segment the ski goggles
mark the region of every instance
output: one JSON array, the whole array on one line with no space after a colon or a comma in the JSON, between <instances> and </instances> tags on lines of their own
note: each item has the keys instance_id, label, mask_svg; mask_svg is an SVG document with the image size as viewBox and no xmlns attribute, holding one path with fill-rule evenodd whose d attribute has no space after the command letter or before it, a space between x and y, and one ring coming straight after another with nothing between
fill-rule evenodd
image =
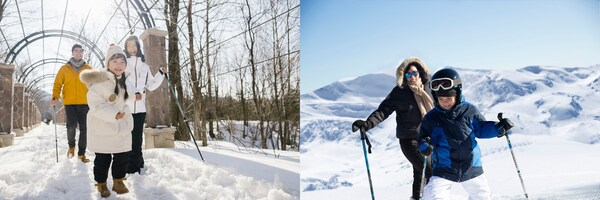
<instances>
[{"instance_id":1,"label":"ski goggles","mask_svg":"<svg viewBox=\"0 0 600 200\"><path fill-rule=\"evenodd\" d=\"M447 90L452 89L455 85L455 83L452 79L448 78L439 78L431 81L430 88L433 91L439 91L440 89ZM456 83L456 84L460 84L461 83Z\"/></svg>"},{"instance_id":2,"label":"ski goggles","mask_svg":"<svg viewBox=\"0 0 600 200\"><path fill-rule=\"evenodd\" d=\"M418 71L414 71L411 73L409 72L405 73L405 76L407 79L411 77L412 76L417 77L419 75Z\"/></svg>"}]
</instances>

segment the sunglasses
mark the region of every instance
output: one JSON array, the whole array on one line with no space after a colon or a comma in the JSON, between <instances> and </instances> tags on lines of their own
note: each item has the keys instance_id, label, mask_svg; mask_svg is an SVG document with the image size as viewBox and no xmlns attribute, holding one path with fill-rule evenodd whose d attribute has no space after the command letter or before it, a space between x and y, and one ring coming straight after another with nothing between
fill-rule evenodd
<instances>
[{"instance_id":1,"label":"sunglasses","mask_svg":"<svg viewBox=\"0 0 600 200\"><path fill-rule=\"evenodd\" d=\"M411 77L412 76L417 77L419 75L418 71L414 71L411 73L409 72L405 73L405 76L407 79Z\"/></svg>"},{"instance_id":2,"label":"sunglasses","mask_svg":"<svg viewBox=\"0 0 600 200\"><path fill-rule=\"evenodd\" d=\"M440 89L447 90L451 89L455 86L453 80L449 78L438 78L440 79L435 79L431 81L430 88L433 91L439 91Z\"/></svg>"}]
</instances>

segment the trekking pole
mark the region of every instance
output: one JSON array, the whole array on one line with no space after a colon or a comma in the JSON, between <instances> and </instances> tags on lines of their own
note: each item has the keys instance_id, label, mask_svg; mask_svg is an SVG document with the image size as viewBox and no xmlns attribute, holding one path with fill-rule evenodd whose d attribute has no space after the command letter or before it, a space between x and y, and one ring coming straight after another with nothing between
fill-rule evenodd
<instances>
[{"instance_id":1,"label":"trekking pole","mask_svg":"<svg viewBox=\"0 0 600 200\"><path fill-rule=\"evenodd\" d=\"M508 143L509 148L515 165L522 188L526 199L528 199L528 195L526 191L523 179L519 168L517 163L516 158L513 151L511 142L509 138L509 134L507 133L506 132L505 136ZM503 113L498 113L498 119L502 122L503 116L502 118ZM511 127L515 125L511 123L510 125Z\"/></svg>"},{"instance_id":2,"label":"trekking pole","mask_svg":"<svg viewBox=\"0 0 600 200\"><path fill-rule=\"evenodd\" d=\"M57 111L56 113L56 108L57 107L53 106L54 112L54 120L55 136L56 157L56 161L58 164L58 149L57 134L57 130L56 117Z\"/></svg>"},{"instance_id":3,"label":"trekking pole","mask_svg":"<svg viewBox=\"0 0 600 200\"><path fill-rule=\"evenodd\" d=\"M365 140L368 146L368 152L371 153L371 144L364 130L362 129L360 129L361 135L362 146L365 159L368 177L370 189L372 200L375 200L372 182L370 170L367 153L367 150L365 146ZM360 128L354 126L353 127L353 132L357 132L355 131Z\"/></svg>"},{"instance_id":4,"label":"trekking pole","mask_svg":"<svg viewBox=\"0 0 600 200\"><path fill-rule=\"evenodd\" d=\"M424 188L424 187L426 183L425 176L426 172L427 160L428 156L424 156L423 169L421 177L422 178L421 180L420 193L421 193L420 197L423 198Z\"/></svg>"},{"instance_id":5,"label":"trekking pole","mask_svg":"<svg viewBox=\"0 0 600 200\"><path fill-rule=\"evenodd\" d=\"M421 177L422 178L421 181L420 194L420 198L423 198L424 190L425 184L426 186L426 181L425 177L427 168L427 160L428 156L424 155L423 169ZM430 143L430 139L431 138L427 137L425 139L428 144L431 145ZM432 154L433 152L433 147L432 149Z\"/></svg>"},{"instance_id":6,"label":"trekking pole","mask_svg":"<svg viewBox=\"0 0 600 200\"><path fill-rule=\"evenodd\" d=\"M166 72L163 72L159 67L159 70L165 77L169 86L171 92L179 111L183 118L189 133L203 162L205 162L205 161L200 151L194 136L192 133L192 129L190 128L189 121L186 117L185 113L184 113L181 105L180 105L178 97L176 95L175 89L171 82L169 77Z\"/></svg>"}]
</instances>

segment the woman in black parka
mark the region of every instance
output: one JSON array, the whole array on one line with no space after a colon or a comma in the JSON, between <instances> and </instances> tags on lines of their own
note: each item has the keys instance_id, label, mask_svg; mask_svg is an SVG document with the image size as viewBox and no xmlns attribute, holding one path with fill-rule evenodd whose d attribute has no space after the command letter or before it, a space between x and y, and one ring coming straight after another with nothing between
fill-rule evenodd
<instances>
[{"instance_id":1,"label":"woman in black parka","mask_svg":"<svg viewBox=\"0 0 600 200\"><path fill-rule=\"evenodd\" d=\"M391 113L396 112L396 136L399 140L401 149L406 158L410 161L413 167L413 180L412 199L420 199L421 179L424 158L417 148L417 135L422 119L427 112L433 108L433 102L427 86L430 76L429 70L423 61L416 57L410 57L403 61L396 71L397 84L374 112L365 120L356 120L352 125L366 132L385 120ZM431 167L427 161L426 177L427 181L431 175Z\"/></svg>"}]
</instances>

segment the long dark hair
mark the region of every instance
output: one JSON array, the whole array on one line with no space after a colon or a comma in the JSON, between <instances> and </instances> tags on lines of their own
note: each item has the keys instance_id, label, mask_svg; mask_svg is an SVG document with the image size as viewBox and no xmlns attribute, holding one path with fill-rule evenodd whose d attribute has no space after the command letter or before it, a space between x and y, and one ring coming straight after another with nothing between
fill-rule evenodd
<instances>
[{"instance_id":1,"label":"long dark hair","mask_svg":"<svg viewBox=\"0 0 600 200\"><path fill-rule=\"evenodd\" d=\"M129 96L127 90L126 81L126 77L124 73L121 76L121 78L117 78L116 74L115 76L115 83L114 94L118 95L119 93L119 86L125 90L124 99L127 100ZM127 59L126 59L125 55L119 53L115 53L109 58L109 62L107 63L110 63L110 61L121 58L122 59L127 63ZM111 71L110 70L110 69L107 65L107 70Z\"/></svg>"},{"instance_id":2,"label":"long dark hair","mask_svg":"<svg viewBox=\"0 0 600 200\"><path fill-rule=\"evenodd\" d=\"M418 72L422 82L424 86L426 86L428 81L429 81L429 78L426 73L422 65L418 62L410 62L404 69L403 76L404 81L403 82L404 85L408 85L408 81L406 77L404 75L405 74L407 73L411 66L415 66Z\"/></svg>"},{"instance_id":3,"label":"long dark hair","mask_svg":"<svg viewBox=\"0 0 600 200\"><path fill-rule=\"evenodd\" d=\"M134 41L136 45L137 49L137 51L136 56L141 58L142 62L145 62L145 57L142 52L139 40L137 36L132 35L125 41L124 48L125 55L126 55L128 59L131 56L128 51L127 46L128 41Z\"/></svg>"}]
</instances>

